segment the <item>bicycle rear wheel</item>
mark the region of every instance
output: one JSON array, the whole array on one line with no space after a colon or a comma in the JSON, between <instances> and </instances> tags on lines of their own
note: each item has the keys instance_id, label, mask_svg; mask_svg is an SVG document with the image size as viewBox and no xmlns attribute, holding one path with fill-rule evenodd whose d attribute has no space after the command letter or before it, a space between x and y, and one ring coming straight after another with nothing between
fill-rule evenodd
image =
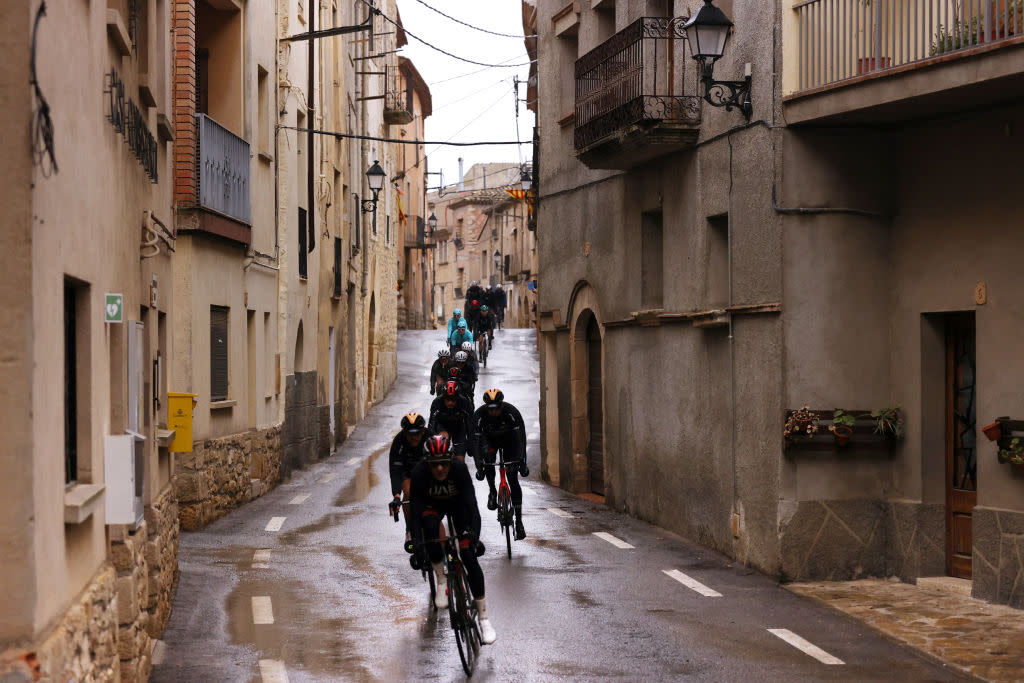
<instances>
[{"instance_id":1,"label":"bicycle rear wheel","mask_svg":"<svg viewBox=\"0 0 1024 683\"><path fill-rule=\"evenodd\" d=\"M507 552L508 558L511 559L512 555L511 530L513 512L512 509L510 495L508 491L503 487L500 492L499 497L499 519L506 538Z\"/></svg>"}]
</instances>

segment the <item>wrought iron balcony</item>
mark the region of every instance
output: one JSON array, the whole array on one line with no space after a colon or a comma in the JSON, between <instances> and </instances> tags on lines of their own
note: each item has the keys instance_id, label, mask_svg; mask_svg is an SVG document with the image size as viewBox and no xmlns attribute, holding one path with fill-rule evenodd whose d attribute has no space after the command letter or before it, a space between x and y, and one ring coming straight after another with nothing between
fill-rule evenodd
<instances>
[{"instance_id":1,"label":"wrought iron balcony","mask_svg":"<svg viewBox=\"0 0 1024 683\"><path fill-rule=\"evenodd\" d=\"M683 77L686 65L683 27L684 18L647 18L637 20L576 61L575 66L575 117L574 144L577 157L590 168L625 169L653 158L692 146L697 141L701 116L700 97L684 94Z\"/></svg>"},{"instance_id":2,"label":"wrought iron balcony","mask_svg":"<svg viewBox=\"0 0 1024 683\"><path fill-rule=\"evenodd\" d=\"M413 119L412 89L409 85L397 66L386 66L385 74L386 78L384 101L384 123L402 125L410 123Z\"/></svg>"},{"instance_id":3,"label":"wrought iron balcony","mask_svg":"<svg viewBox=\"0 0 1024 683\"><path fill-rule=\"evenodd\" d=\"M249 143L235 135L205 114L195 114L199 130L198 158L199 162L199 204L201 208L223 215L251 226L250 175L250 147Z\"/></svg>"}]
</instances>

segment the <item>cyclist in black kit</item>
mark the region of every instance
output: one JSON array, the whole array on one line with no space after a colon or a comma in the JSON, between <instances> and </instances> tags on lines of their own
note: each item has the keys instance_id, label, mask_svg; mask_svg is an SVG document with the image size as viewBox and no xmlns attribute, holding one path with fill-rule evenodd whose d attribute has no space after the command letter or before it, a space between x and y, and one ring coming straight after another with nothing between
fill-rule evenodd
<instances>
[{"instance_id":1,"label":"cyclist in black kit","mask_svg":"<svg viewBox=\"0 0 1024 683\"><path fill-rule=\"evenodd\" d=\"M434 395L447 379L447 370L451 360L451 351L447 348L439 350L437 360L435 360L431 368L430 375L430 394Z\"/></svg>"},{"instance_id":2,"label":"cyclist in black kit","mask_svg":"<svg viewBox=\"0 0 1024 683\"><path fill-rule=\"evenodd\" d=\"M462 559L468 573L470 586L477 605L482 642L489 645L495 641L496 635L487 615L486 608L484 575L477 559L484 549L479 540L481 524L472 478L465 463L453 457L451 442L443 435L429 437L425 444L425 459L412 469L410 489L411 525L415 538L422 531L439 589L435 597L435 606L440 610L448 607L442 556L442 550L439 542L442 517L450 515L459 540Z\"/></svg>"},{"instance_id":3,"label":"cyclist in black kit","mask_svg":"<svg viewBox=\"0 0 1024 683\"><path fill-rule=\"evenodd\" d=\"M433 400L430 410L430 415L428 423L428 431L432 434L446 435L452 443L455 457L465 462L465 457L473 432L471 425L473 410L472 404L461 392L457 381L448 381L440 392L439 397ZM475 453L475 445L469 451Z\"/></svg>"},{"instance_id":4,"label":"cyclist in black kit","mask_svg":"<svg viewBox=\"0 0 1024 683\"><path fill-rule=\"evenodd\" d=\"M395 502L399 502L404 497L407 501L409 497L410 474L414 466L421 460L423 455L422 444L426 426L426 422L422 415L412 412L403 416L401 423L401 430L393 439L389 455L389 467L392 491ZM406 537L405 542L407 550L410 541L408 512L403 506L406 523Z\"/></svg>"},{"instance_id":5,"label":"cyclist in black kit","mask_svg":"<svg viewBox=\"0 0 1024 683\"><path fill-rule=\"evenodd\" d=\"M495 466L497 449L503 449L505 463L514 463L506 472L514 510L516 540L523 540L527 535L522 520L522 491L514 464L518 462L518 473L525 477L529 472L526 461L526 432L524 420L517 408L505 401L501 389L493 388L485 392L482 405L474 414L473 423L477 452L474 457L477 467L477 480L487 479L489 490L487 506L489 510L497 509L497 497L495 485Z\"/></svg>"}]
</instances>

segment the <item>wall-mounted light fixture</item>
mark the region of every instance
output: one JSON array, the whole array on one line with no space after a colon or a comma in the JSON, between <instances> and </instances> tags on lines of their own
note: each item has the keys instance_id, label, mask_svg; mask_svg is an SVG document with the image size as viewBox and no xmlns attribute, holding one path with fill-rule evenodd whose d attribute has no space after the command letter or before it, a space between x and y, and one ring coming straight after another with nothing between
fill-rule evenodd
<instances>
[{"instance_id":1,"label":"wall-mounted light fixture","mask_svg":"<svg viewBox=\"0 0 1024 683\"><path fill-rule=\"evenodd\" d=\"M729 112L735 106L749 119L752 113L751 90L751 67L749 63L745 67L745 79L740 81L719 81L714 79L713 74L714 63L722 57L733 24L721 9L714 6L711 0L705 0L705 4L683 26L692 56L700 65L702 73L701 78L705 90L704 99L713 106L724 107Z\"/></svg>"}]
</instances>

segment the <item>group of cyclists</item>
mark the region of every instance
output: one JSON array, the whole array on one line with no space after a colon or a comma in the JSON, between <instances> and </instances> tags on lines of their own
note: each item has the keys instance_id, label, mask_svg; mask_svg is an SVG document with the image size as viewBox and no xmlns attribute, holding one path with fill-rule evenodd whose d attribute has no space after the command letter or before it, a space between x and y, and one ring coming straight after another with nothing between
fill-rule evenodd
<instances>
[{"instance_id":1,"label":"group of cyclists","mask_svg":"<svg viewBox=\"0 0 1024 683\"><path fill-rule=\"evenodd\" d=\"M505 400L503 392L495 387L484 391L479 408L474 399L479 372L473 334L493 336L491 321L499 314L483 301L491 301L497 311L503 311L501 287L485 291L474 281L467 291L466 316L457 308L448 324L447 345L440 350L430 372L429 393L434 396L427 417L414 411L403 416L399 433L394 437L388 457L394 507L402 504L406 523L405 550L411 554L411 566L419 568L421 550L431 564L439 587L445 585L441 538L442 519L447 515L453 520L479 619L480 639L486 645L494 642L497 636L487 616L483 573L477 559L485 550L480 540L481 522L474 485L465 459L468 453L474 462L476 479L488 483L487 509L496 510L495 464L498 451L503 451L507 479L511 493L515 522L515 538L522 541L527 535L522 519L522 490L517 477L530 473L526 463L526 427L519 409ZM448 608L448 598L444 590L437 590L434 605L439 610ZM471 323L467 321L470 311L476 311Z\"/></svg>"}]
</instances>

